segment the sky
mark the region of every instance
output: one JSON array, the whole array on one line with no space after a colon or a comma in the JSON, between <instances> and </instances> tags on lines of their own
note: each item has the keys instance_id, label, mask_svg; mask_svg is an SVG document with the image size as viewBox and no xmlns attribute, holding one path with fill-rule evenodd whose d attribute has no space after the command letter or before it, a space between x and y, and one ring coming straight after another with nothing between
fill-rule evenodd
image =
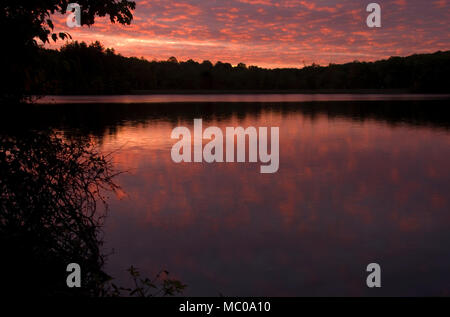
<instances>
[{"instance_id":1,"label":"sky","mask_svg":"<svg viewBox=\"0 0 450 317\"><path fill-rule=\"evenodd\" d=\"M191 59L200 62L204 60L228 62L234 65L241 63L269 68L288 67L301 67L314 63L323 65L356 61L372 61L395 56L405 56L417 53L426 53L450 49L450 0L377 0L381 7L381 28L369 28L366 23L367 16L366 7L372 1L350 0L333 1L328 0L136 0L136 8L131 26L111 24L107 18L98 18L92 27L70 28L65 25L65 16L56 16L55 31L65 31L71 34L73 40L92 42L98 39L105 47L111 47L124 56L144 57L149 60L166 60L173 55L182 62ZM50 47L59 46L65 42L60 41Z\"/></svg>"}]
</instances>

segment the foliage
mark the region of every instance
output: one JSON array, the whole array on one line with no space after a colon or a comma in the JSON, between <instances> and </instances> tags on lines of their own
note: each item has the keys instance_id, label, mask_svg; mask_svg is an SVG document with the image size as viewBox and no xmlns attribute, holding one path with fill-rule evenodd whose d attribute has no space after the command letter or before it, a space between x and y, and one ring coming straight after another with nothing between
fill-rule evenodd
<instances>
[{"instance_id":1,"label":"foliage","mask_svg":"<svg viewBox=\"0 0 450 317\"><path fill-rule=\"evenodd\" d=\"M58 13L65 14L68 5L72 1L62 0L37 0L33 1L15 0L2 0L3 7L0 13L0 19L3 32L11 32L11 30L15 30L14 38L22 42L35 44L35 38L39 38L44 43L49 41L49 37L65 39L69 35L66 33L53 33L54 27L52 20L52 15ZM113 1L111 0L76 0L81 8L81 25L94 25L96 15L102 17L108 15L112 23L129 24L133 18L131 11L135 9L135 2L126 0Z\"/></svg>"},{"instance_id":2,"label":"foliage","mask_svg":"<svg viewBox=\"0 0 450 317\"><path fill-rule=\"evenodd\" d=\"M60 51L48 50L40 50L41 72L39 83L45 83L45 87L37 85L32 89L34 94L119 94L143 91L167 91L182 90L203 91L246 90L259 91L282 90L315 90L320 89L331 90L398 89L413 92L449 92L450 82L450 51L431 54L413 55L405 58L397 57L375 62L356 62L340 65L332 64L326 67L314 65L298 69L265 69L254 66L247 66L241 63L235 67L227 63L217 62L214 66L209 60L201 63L193 61L180 62L173 56L167 61L148 61L142 58L127 58L117 54L113 49L105 49L98 41L89 45L83 42L73 42L62 47Z\"/></svg>"},{"instance_id":3,"label":"foliage","mask_svg":"<svg viewBox=\"0 0 450 317\"><path fill-rule=\"evenodd\" d=\"M106 210L102 212L97 210L99 201L106 207L105 192L119 189L113 180L117 173L113 171L111 164L107 158L96 151L90 140L78 139L67 141L52 133L25 133L17 135L2 135L0 139L0 250L2 257L0 268L1 290L13 293L22 289L26 285L27 290L44 295L72 294L85 295L98 295L107 276L102 270L104 258L101 252L102 239L100 230ZM83 269L83 288L70 292L65 283L66 265L73 262L78 263Z\"/></svg>"},{"instance_id":4,"label":"foliage","mask_svg":"<svg viewBox=\"0 0 450 317\"><path fill-rule=\"evenodd\" d=\"M2 7L0 11L0 36L7 49L4 50L0 65L3 77L7 80L0 86L0 103L15 103L26 100L31 84L40 80L37 70L40 62L37 56L37 39L40 39L44 44L50 40L67 39L70 35L63 32L55 32L52 20L54 13L66 13L67 5L73 1L61 0L35 0L31 1L19 0L2 0ZM93 25L97 16L109 16L111 23L130 24L132 17L132 12L135 8L135 3L127 0L76 0L81 7L81 25Z\"/></svg>"},{"instance_id":5,"label":"foliage","mask_svg":"<svg viewBox=\"0 0 450 317\"><path fill-rule=\"evenodd\" d=\"M134 283L134 288L119 287L112 283L112 278L103 271L105 257L101 249L103 243L101 227L107 210L106 193L119 190L119 186L113 181L119 173L114 171L109 155L105 156L98 152L94 143L87 138L78 137L64 138L52 132L43 133L20 132L16 134L0 134L0 252L2 256L0 263L0 293L12 294L19 293L23 296L24 288L32 295L42 295L123 296L171 296L181 293L186 286L174 279L170 279L167 271L162 271L152 280L141 277L137 269L131 267L129 271ZM74 261L82 267L82 288L69 289L66 284L66 266ZM104 208L98 211L99 202Z\"/></svg>"},{"instance_id":6,"label":"foliage","mask_svg":"<svg viewBox=\"0 0 450 317\"><path fill-rule=\"evenodd\" d=\"M129 297L142 297L173 296L182 293L187 286L175 279L168 278L169 272L165 270L162 271L157 274L154 279L145 278L141 277L140 271L132 266L127 270L130 275L133 282L133 287L120 287L111 282L105 289L105 295L112 297L126 296Z\"/></svg>"}]
</instances>

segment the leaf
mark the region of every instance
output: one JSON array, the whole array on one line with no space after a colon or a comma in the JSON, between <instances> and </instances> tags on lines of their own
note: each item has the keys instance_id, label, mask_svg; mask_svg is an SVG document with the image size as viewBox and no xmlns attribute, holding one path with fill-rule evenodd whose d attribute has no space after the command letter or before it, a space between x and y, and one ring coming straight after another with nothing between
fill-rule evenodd
<instances>
[{"instance_id":1,"label":"leaf","mask_svg":"<svg viewBox=\"0 0 450 317\"><path fill-rule=\"evenodd\" d=\"M39 37L40 40L44 43L48 42L48 39L46 34L40 34Z\"/></svg>"}]
</instances>

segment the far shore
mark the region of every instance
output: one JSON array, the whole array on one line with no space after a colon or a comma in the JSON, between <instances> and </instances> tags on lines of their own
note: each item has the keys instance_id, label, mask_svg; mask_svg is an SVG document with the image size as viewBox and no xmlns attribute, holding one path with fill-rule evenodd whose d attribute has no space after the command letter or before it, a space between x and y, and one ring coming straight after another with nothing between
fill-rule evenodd
<instances>
[{"instance_id":1,"label":"far shore","mask_svg":"<svg viewBox=\"0 0 450 317\"><path fill-rule=\"evenodd\" d=\"M172 95L193 95L200 94L198 95L219 94L407 94L412 92L405 89L331 89L300 90L293 89L293 90L219 90L188 90L180 89L178 90L133 90L127 95L159 95L163 94Z\"/></svg>"},{"instance_id":2,"label":"far shore","mask_svg":"<svg viewBox=\"0 0 450 317\"><path fill-rule=\"evenodd\" d=\"M162 91L158 91L158 93L149 93L118 95L51 95L40 97L35 95L32 99L32 103L41 104L76 104L103 103L107 104L116 103L126 104L137 103L191 103L214 102L236 103L275 102L315 102L338 101L386 101L405 100L409 101L416 100L450 100L450 94L421 94L399 93L372 93L358 91L360 93L316 93L312 94L302 93L283 93L278 91L269 93L251 93L245 92L234 93L229 91L226 93L222 91L205 93L182 93L181 91L166 93Z\"/></svg>"}]
</instances>

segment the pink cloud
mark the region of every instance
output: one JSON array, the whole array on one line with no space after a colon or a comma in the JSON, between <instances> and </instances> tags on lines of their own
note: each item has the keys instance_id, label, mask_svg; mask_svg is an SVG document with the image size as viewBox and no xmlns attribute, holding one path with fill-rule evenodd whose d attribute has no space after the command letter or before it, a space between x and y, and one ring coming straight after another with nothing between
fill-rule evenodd
<instances>
[{"instance_id":1,"label":"pink cloud","mask_svg":"<svg viewBox=\"0 0 450 317\"><path fill-rule=\"evenodd\" d=\"M367 15L364 4L355 0L345 0L338 3L330 0L313 1L273 0L245 0L217 1L176 0L169 2L161 0L145 1L138 1L131 26L111 25L107 19L100 19L90 28L68 29L65 24L65 17L58 17L57 31L68 31L76 41L89 41L100 40L106 47L113 47L120 53L126 56L142 56L148 59L164 60L171 56L175 56L180 60L192 59L197 60L225 61L234 64L241 62L266 67L300 67L305 64L317 63L321 64L349 62L355 60L376 60L395 55L404 55L450 49L449 10L445 10L447 4L447 0L437 0L430 5L424 1L416 0L408 1L398 0L384 1L382 8L383 27L379 29L369 29L365 23Z\"/></svg>"}]
</instances>

